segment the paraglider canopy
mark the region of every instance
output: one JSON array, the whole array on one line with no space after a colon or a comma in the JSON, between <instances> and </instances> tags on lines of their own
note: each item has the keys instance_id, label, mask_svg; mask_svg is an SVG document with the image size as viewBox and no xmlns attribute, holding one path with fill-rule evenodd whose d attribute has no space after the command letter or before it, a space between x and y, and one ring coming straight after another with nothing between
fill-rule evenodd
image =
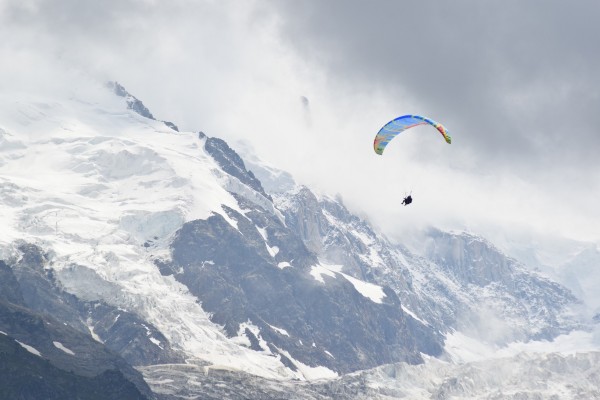
<instances>
[{"instance_id":1,"label":"paraglider canopy","mask_svg":"<svg viewBox=\"0 0 600 400\"><path fill-rule=\"evenodd\" d=\"M405 130L420 125L430 125L436 128L442 135L449 145L451 142L451 138L444 126L430 119L417 115L404 115L389 122L380 129L374 140L374 151L378 154L383 154L384 149L392 139Z\"/></svg>"}]
</instances>

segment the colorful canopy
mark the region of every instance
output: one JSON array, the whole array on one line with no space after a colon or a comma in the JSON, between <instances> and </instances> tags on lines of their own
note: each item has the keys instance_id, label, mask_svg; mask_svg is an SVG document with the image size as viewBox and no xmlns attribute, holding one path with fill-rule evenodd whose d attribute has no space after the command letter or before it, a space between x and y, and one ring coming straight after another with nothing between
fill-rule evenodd
<instances>
[{"instance_id":1,"label":"colorful canopy","mask_svg":"<svg viewBox=\"0 0 600 400\"><path fill-rule=\"evenodd\" d=\"M436 128L442 135L449 145L451 142L451 138L448 134L444 126L430 119L416 115L404 115L389 122L380 129L374 140L374 149L376 153L381 155L390 141L400 133L407 129L420 125L429 124Z\"/></svg>"}]
</instances>

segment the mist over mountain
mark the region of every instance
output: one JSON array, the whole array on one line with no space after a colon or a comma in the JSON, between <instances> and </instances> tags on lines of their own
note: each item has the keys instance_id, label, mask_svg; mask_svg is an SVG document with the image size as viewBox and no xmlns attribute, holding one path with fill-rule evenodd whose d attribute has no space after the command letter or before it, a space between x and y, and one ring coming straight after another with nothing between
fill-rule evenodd
<instances>
[{"instance_id":1,"label":"mist over mountain","mask_svg":"<svg viewBox=\"0 0 600 400\"><path fill-rule=\"evenodd\" d=\"M594 280L582 281L573 278L597 266L597 249L587 248L566 261L555 276L533 268L474 232L449 232L434 228L423 232L423 253L418 255L401 242L388 239L363 215L356 215L337 197L297 184L291 175L257 158L248 147L241 150L210 133L181 131L172 123L157 120L147 107L118 83L97 86L83 98L21 93L0 93L0 216L4 226L0 238L0 327L4 370L21 378L9 382L9 393L20 393L41 374L53 396L79 396L82 384L96 385L92 396L170 399L197 398L436 398L490 396L497 398L553 398L557 393L592 398L598 395L596 320L580 310L593 299ZM583 354L573 354L572 343L577 341ZM534 384L543 379L552 380L552 385Z\"/></svg>"}]
</instances>

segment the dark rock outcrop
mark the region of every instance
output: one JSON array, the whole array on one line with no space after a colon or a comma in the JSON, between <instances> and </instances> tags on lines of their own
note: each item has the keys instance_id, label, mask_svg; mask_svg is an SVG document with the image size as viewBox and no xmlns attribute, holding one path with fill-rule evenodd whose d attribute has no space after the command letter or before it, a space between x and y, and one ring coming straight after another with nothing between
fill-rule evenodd
<instances>
[{"instance_id":1,"label":"dark rock outcrop","mask_svg":"<svg viewBox=\"0 0 600 400\"><path fill-rule=\"evenodd\" d=\"M243 215L227 208L228 219L235 221L236 227L218 213L207 219L189 222L178 231L172 243L172 265L161 264L162 274L171 274L190 289L200 300L204 309L213 315L213 321L224 326L229 336L238 336L241 324L249 322L260 329L260 336L268 345L261 350L279 354L285 349L294 359L311 366L324 366L343 373L397 361L422 362L420 353L438 354L442 351L439 338L428 328L406 316L402 311L399 299L392 290L385 289L385 296L380 304L362 295L352 283L341 274L334 272L322 275L323 283L315 279L315 270L320 261L308 250L300 238L288 228L275 216L240 198L239 202L245 211ZM259 346L250 336L251 346Z\"/></svg>"}]
</instances>

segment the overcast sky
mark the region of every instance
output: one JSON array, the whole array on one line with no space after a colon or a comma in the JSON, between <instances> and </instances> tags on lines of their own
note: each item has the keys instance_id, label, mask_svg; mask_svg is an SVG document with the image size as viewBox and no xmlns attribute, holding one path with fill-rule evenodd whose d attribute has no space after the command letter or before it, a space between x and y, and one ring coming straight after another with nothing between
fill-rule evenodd
<instances>
[{"instance_id":1,"label":"overcast sky","mask_svg":"<svg viewBox=\"0 0 600 400\"><path fill-rule=\"evenodd\" d=\"M173 121L182 128L224 138L233 144L241 139L251 144L260 157L294 174L298 181L332 195L339 194L353 211L363 214L391 236L401 239L414 227L434 226L488 232L518 228L564 235L576 239L600 241L600 52L598 48L600 7L599 1L424 1L284 0L280 1L30 0L0 0L0 90L56 90L63 86L75 90L86 81L117 80L146 104L157 118ZM383 124L402 114L421 114L445 124L454 139L449 146L435 130L419 127L396 138L381 157L372 152L373 138ZM415 202L408 207L399 206L404 194L412 191Z\"/></svg>"}]
</instances>

